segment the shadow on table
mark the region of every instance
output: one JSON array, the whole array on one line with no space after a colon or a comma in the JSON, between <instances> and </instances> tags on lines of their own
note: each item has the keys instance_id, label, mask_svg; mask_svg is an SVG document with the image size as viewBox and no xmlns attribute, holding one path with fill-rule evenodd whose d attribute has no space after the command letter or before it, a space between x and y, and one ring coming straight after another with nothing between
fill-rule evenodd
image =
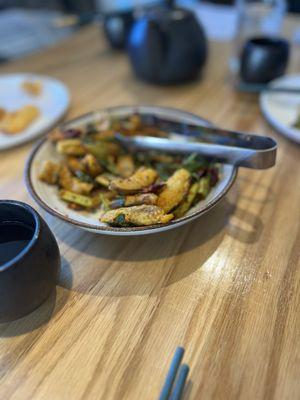
<instances>
[{"instance_id":1,"label":"shadow on table","mask_svg":"<svg viewBox=\"0 0 300 400\"><path fill-rule=\"evenodd\" d=\"M170 230L158 233L154 233L149 235L133 236L128 237L122 236L98 235L77 229L72 231L72 235L66 235L64 230L58 229L55 233L59 240L78 251L90 255L103 259L121 261L147 261L164 259L185 253L197 247L201 246L216 236L226 225L230 214L232 214L234 207L226 198L213 209L209 211L197 220L180 227Z\"/></svg>"},{"instance_id":2,"label":"shadow on table","mask_svg":"<svg viewBox=\"0 0 300 400\"><path fill-rule=\"evenodd\" d=\"M117 297L135 295L155 295L160 288L171 285L196 271L215 253L226 234L243 243L253 243L258 240L263 228L263 225L258 215L234 206L237 202L238 190L236 185L224 200L197 220L186 225L172 230L146 236L132 237L124 237L97 235L76 229L70 230L69 226L57 225L54 229L56 236L64 243L74 249L69 260L73 267L68 272L73 272L76 282L73 286L68 277L68 273L62 271L65 278L61 282L61 286L79 293L101 296Z\"/></svg>"},{"instance_id":3,"label":"shadow on table","mask_svg":"<svg viewBox=\"0 0 300 400\"><path fill-rule=\"evenodd\" d=\"M262 232L263 228L263 224L260 217L246 210L247 209L236 208L235 210L233 219L229 223L227 227L226 233L230 236L239 241L247 244L251 244L257 242Z\"/></svg>"},{"instance_id":4,"label":"shadow on table","mask_svg":"<svg viewBox=\"0 0 300 400\"><path fill-rule=\"evenodd\" d=\"M63 308L67 301L70 293L69 290L65 290L63 287L67 275L68 285L72 285L72 275L70 267L67 261L62 257L62 271L65 276L60 276L59 278L58 285L45 302L32 312L26 316L15 321L0 324L0 337L10 337L22 335L26 333L35 331L38 336L46 327L49 321Z\"/></svg>"},{"instance_id":5,"label":"shadow on table","mask_svg":"<svg viewBox=\"0 0 300 400\"><path fill-rule=\"evenodd\" d=\"M251 178L244 176L240 177L239 178L239 184L241 188L241 191L243 191L243 187L246 186L251 186L255 188L255 192L253 191L250 197L248 194L248 196L243 193L241 193L239 197L244 200L249 202L250 203L255 203L264 205L268 203L273 202L275 198L275 194L271 187L270 186L260 182L255 181L255 183Z\"/></svg>"},{"instance_id":6,"label":"shadow on table","mask_svg":"<svg viewBox=\"0 0 300 400\"><path fill-rule=\"evenodd\" d=\"M66 288L72 288L72 291L93 295L115 297L135 295L156 295L156 291L163 287L171 285L191 274L202 266L212 255L222 241L229 216L233 213L234 207L227 198L196 221L176 229L146 236L134 237L121 237L97 235L73 229L70 233L70 228L62 229L61 224L54 232L61 241L74 249L73 259L70 259L74 276L79 275L75 285L71 286L67 280L61 285Z\"/></svg>"}]
</instances>

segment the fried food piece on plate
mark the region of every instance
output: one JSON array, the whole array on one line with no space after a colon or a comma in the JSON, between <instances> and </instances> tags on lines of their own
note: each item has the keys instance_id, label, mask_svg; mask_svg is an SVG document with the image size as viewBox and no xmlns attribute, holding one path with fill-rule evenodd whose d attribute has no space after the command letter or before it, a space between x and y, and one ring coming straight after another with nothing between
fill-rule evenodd
<instances>
[{"instance_id":1,"label":"fried food piece on plate","mask_svg":"<svg viewBox=\"0 0 300 400\"><path fill-rule=\"evenodd\" d=\"M109 156L117 156L120 152L121 148L119 144L113 142L107 141L102 141L90 143L86 143L85 146L89 153L93 154L97 159L102 160L100 159L105 159Z\"/></svg>"},{"instance_id":2,"label":"fried food piece on plate","mask_svg":"<svg viewBox=\"0 0 300 400\"><path fill-rule=\"evenodd\" d=\"M25 129L38 117L40 113L37 107L31 105L27 105L14 112L6 112L2 118L0 122L0 130L6 133L13 134L21 132Z\"/></svg>"},{"instance_id":3,"label":"fried food piece on plate","mask_svg":"<svg viewBox=\"0 0 300 400\"><path fill-rule=\"evenodd\" d=\"M151 168L141 167L134 173L131 177L122 179L120 178L114 179L110 184L109 188L123 194L132 194L137 193L143 189L147 188L155 182L158 176L158 172Z\"/></svg>"},{"instance_id":4,"label":"fried food piece on plate","mask_svg":"<svg viewBox=\"0 0 300 400\"><path fill-rule=\"evenodd\" d=\"M182 217L190 208L194 201L198 193L199 185L199 183L197 182L193 184L192 184L186 197L173 212L175 217L178 218Z\"/></svg>"},{"instance_id":5,"label":"fried food piece on plate","mask_svg":"<svg viewBox=\"0 0 300 400\"><path fill-rule=\"evenodd\" d=\"M114 210L110 210L103 214L100 218L101 222L107 223L114 226L145 226L155 224L167 223L173 218L173 214L165 214L163 210L158 207L154 205L138 205L140 206L124 207Z\"/></svg>"},{"instance_id":6,"label":"fried food piece on plate","mask_svg":"<svg viewBox=\"0 0 300 400\"><path fill-rule=\"evenodd\" d=\"M98 205L95 198L83 195L66 190L62 189L59 193L61 199L71 204L76 204L76 206L79 206L88 209L94 208L97 204ZM72 207L70 208L75 208L76 210L76 207Z\"/></svg>"},{"instance_id":7,"label":"fried food piece on plate","mask_svg":"<svg viewBox=\"0 0 300 400\"><path fill-rule=\"evenodd\" d=\"M76 128L71 128L64 130L56 128L47 135L48 140L49 140L54 143L55 143L61 140L69 139L73 139L80 138L83 134L82 129Z\"/></svg>"},{"instance_id":8,"label":"fried food piece on plate","mask_svg":"<svg viewBox=\"0 0 300 400\"><path fill-rule=\"evenodd\" d=\"M88 194L91 192L94 186L92 183L83 182L73 176L70 170L67 166L62 166L62 167L59 172L59 177L58 182L60 186L62 188L78 194L84 194L82 195Z\"/></svg>"},{"instance_id":9,"label":"fried food piece on plate","mask_svg":"<svg viewBox=\"0 0 300 400\"><path fill-rule=\"evenodd\" d=\"M57 142L56 147L57 151L62 154L70 155L75 156L81 156L85 155L88 151L87 150L79 139L65 139Z\"/></svg>"},{"instance_id":10,"label":"fried food piece on plate","mask_svg":"<svg viewBox=\"0 0 300 400\"><path fill-rule=\"evenodd\" d=\"M73 173L77 173L75 172L80 171L85 172L84 166L82 164L80 159L76 157L72 156L69 156L67 159L67 164L70 169Z\"/></svg>"},{"instance_id":11,"label":"fried food piece on plate","mask_svg":"<svg viewBox=\"0 0 300 400\"><path fill-rule=\"evenodd\" d=\"M113 200L110 204L110 208L115 208L132 206L137 205L147 204L148 205L155 205L157 201L158 196L156 194L152 193L141 193L143 194L130 195L120 198Z\"/></svg>"},{"instance_id":12,"label":"fried food piece on plate","mask_svg":"<svg viewBox=\"0 0 300 400\"><path fill-rule=\"evenodd\" d=\"M59 173L61 166L58 164L50 160L46 160L43 164L38 178L43 181L49 184L53 185L57 183L58 181Z\"/></svg>"},{"instance_id":13,"label":"fried food piece on plate","mask_svg":"<svg viewBox=\"0 0 300 400\"><path fill-rule=\"evenodd\" d=\"M117 169L118 172L121 177L126 178L130 177L134 173L135 169L135 166L133 158L131 155L127 154L128 155L121 155L118 157L116 165Z\"/></svg>"},{"instance_id":14,"label":"fried food piece on plate","mask_svg":"<svg viewBox=\"0 0 300 400\"><path fill-rule=\"evenodd\" d=\"M42 83L39 81L24 81L22 84L22 89L26 92L31 95L36 96L40 95L42 91Z\"/></svg>"},{"instance_id":15,"label":"fried food piece on plate","mask_svg":"<svg viewBox=\"0 0 300 400\"><path fill-rule=\"evenodd\" d=\"M111 182L115 179L116 179L116 176L112 174L106 172L99 175L95 178L95 181L100 184L100 185L105 187L108 188Z\"/></svg>"},{"instance_id":16,"label":"fried food piece on plate","mask_svg":"<svg viewBox=\"0 0 300 400\"><path fill-rule=\"evenodd\" d=\"M102 168L100 164L98 162L95 156L91 154L88 154L84 156L84 157L81 161L81 163L84 169L84 171L92 177L95 177L101 173L103 169Z\"/></svg>"},{"instance_id":17,"label":"fried food piece on plate","mask_svg":"<svg viewBox=\"0 0 300 400\"><path fill-rule=\"evenodd\" d=\"M184 199L188 192L190 186L191 174L185 169L183 168L178 170L168 179L166 183L166 187L162 190L158 197L157 204L160 207L166 212L168 212L172 210L179 205L180 202Z\"/></svg>"},{"instance_id":18,"label":"fried food piece on plate","mask_svg":"<svg viewBox=\"0 0 300 400\"><path fill-rule=\"evenodd\" d=\"M73 178L72 181L71 191L72 191L79 194L88 194L93 190L94 186L92 183L90 183L84 182L77 178Z\"/></svg>"}]
</instances>

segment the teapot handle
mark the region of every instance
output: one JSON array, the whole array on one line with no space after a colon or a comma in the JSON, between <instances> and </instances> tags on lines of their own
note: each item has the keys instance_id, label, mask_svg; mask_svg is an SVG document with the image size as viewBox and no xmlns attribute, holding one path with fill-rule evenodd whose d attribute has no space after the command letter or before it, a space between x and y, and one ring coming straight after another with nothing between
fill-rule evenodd
<instances>
[{"instance_id":1,"label":"teapot handle","mask_svg":"<svg viewBox=\"0 0 300 400\"><path fill-rule=\"evenodd\" d=\"M169 42L167 34L165 33L163 29L158 22L154 21L151 21L152 27L153 27L152 34L153 57L152 62L153 67L156 71L156 74L159 74L164 64L164 61L168 53L169 46Z\"/></svg>"}]
</instances>

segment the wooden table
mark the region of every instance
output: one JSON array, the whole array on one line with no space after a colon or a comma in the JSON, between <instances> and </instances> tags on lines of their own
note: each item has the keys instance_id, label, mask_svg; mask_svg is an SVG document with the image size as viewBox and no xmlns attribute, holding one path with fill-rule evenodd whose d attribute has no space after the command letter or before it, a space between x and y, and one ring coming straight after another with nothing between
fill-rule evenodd
<instances>
[{"instance_id":1,"label":"wooden table","mask_svg":"<svg viewBox=\"0 0 300 400\"><path fill-rule=\"evenodd\" d=\"M98 236L75 229L44 213L46 219L58 239L62 257L62 270L56 294L32 314L18 321L0 326L0 398L4 400L111 399L157 399L171 358L177 345L186 347L185 361L191 366L190 378L185 399L298 399L300 395L300 284L300 148L274 132L261 117L256 96L236 94L228 82L227 59L230 45L211 44L209 63L201 81L174 87L155 87L139 82L133 77L125 56L108 49L97 29L93 27L81 31L70 40L41 54L1 67L0 72L30 71L55 76L67 84L73 96L69 118L97 108L122 104L151 104L177 107L196 113L225 127L253 131L273 136L280 143L276 168L264 171L240 170L236 184L223 202L199 220L176 230L146 237L128 238ZM32 203L23 182L24 164L32 143L0 154L1 197L23 200ZM300 65L297 53L292 68Z\"/></svg>"}]
</instances>

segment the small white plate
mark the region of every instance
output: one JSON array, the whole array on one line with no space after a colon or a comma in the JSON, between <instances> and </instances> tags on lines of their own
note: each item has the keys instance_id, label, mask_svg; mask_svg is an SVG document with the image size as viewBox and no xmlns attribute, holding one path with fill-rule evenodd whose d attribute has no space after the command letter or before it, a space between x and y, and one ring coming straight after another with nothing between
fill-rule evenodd
<instances>
[{"instance_id":1,"label":"small white plate","mask_svg":"<svg viewBox=\"0 0 300 400\"><path fill-rule=\"evenodd\" d=\"M293 94L269 92L261 92L260 99L260 105L262 113L269 123L279 132L290 139L300 144L300 130L292 127L296 120L300 112L300 94ZM300 75L287 75L287 76L274 80L270 85L276 87L300 88Z\"/></svg>"},{"instance_id":2,"label":"small white plate","mask_svg":"<svg viewBox=\"0 0 300 400\"><path fill-rule=\"evenodd\" d=\"M0 150L7 149L22 144L35 138L43 133L60 120L67 110L70 102L70 98L68 90L63 83L53 78L34 74L4 74L0 76L0 107L12 111L29 104L38 107L40 111L40 116L26 129L20 133L12 134L6 134L0 131ZM42 91L40 95L32 96L22 89L22 83L25 81L38 81L42 83Z\"/></svg>"},{"instance_id":3,"label":"small white plate","mask_svg":"<svg viewBox=\"0 0 300 400\"><path fill-rule=\"evenodd\" d=\"M116 235L127 235L136 236L159 232L174 228L193 220L203 214L214 206L219 201L223 198L232 185L236 177L237 169L230 165L223 165L219 182L211 191L205 200L200 202L191 209L182 217L165 224L140 227L133 227L123 228L111 227L99 221L99 212L91 213L75 211L70 209L58 196L57 189L42 182L37 178L43 161L48 159L59 161L61 156L56 151L53 145L44 138L33 150L26 165L25 177L28 190L37 203L47 211L66 222L92 232L103 234ZM180 120L191 123L208 125L208 122L195 115L179 110L161 107L141 106L123 106L119 107L115 107L85 115L62 125L65 128L72 128L84 126L88 123L96 121L106 116L122 117L136 113L146 113L166 118Z\"/></svg>"}]
</instances>

